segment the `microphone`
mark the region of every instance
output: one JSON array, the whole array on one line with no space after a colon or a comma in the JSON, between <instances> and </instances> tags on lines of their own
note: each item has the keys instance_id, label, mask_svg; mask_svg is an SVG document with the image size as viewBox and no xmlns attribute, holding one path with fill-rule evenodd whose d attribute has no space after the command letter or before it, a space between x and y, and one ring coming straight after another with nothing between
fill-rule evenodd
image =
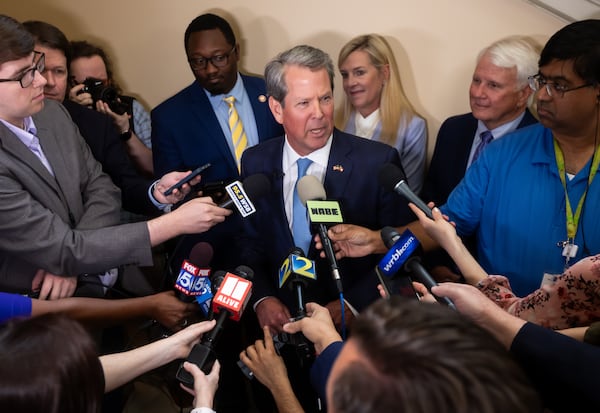
<instances>
[{"instance_id":1,"label":"microphone","mask_svg":"<svg viewBox=\"0 0 600 413\"><path fill-rule=\"evenodd\" d=\"M316 280L315 262L305 257L306 256L300 247L294 247L288 256L283 262L279 270L279 288L286 286L290 287L295 293L298 306L298 310L294 321L298 320L306 316L305 302L304 297L304 288L308 282Z\"/></svg>"},{"instance_id":2,"label":"microphone","mask_svg":"<svg viewBox=\"0 0 600 413\"><path fill-rule=\"evenodd\" d=\"M270 182L267 176L263 174L253 174L244 179L243 184L237 180L224 187L228 196L227 200L217 205L222 208L228 208L233 209L234 206L244 218L257 211L252 203L251 199L257 199L270 192Z\"/></svg>"},{"instance_id":3,"label":"microphone","mask_svg":"<svg viewBox=\"0 0 600 413\"><path fill-rule=\"evenodd\" d=\"M309 219L312 227L316 228L319 234L323 247L323 249L329 262L332 275L334 279L339 293L343 293L343 288L337 262L331 241L327 233L327 225L335 225L343 222L340 206L337 201L325 201L326 195L324 188L320 181L315 177L311 175L306 175L297 181L297 189L300 200L306 206Z\"/></svg>"},{"instance_id":4,"label":"microphone","mask_svg":"<svg viewBox=\"0 0 600 413\"><path fill-rule=\"evenodd\" d=\"M388 300L393 294L397 294L418 300L419 296L412 286L412 279L409 277L393 277L400 269L403 263L398 261L399 255L396 249L392 249L397 242L399 246L405 246L407 235L399 243L398 240L402 237L393 227L387 226L381 229L381 237L386 246L389 250L375 267L375 272L385 292ZM408 244L404 253L410 255L417 248L417 244Z\"/></svg>"},{"instance_id":5,"label":"microphone","mask_svg":"<svg viewBox=\"0 0 600 413\"><path fill-rule=\"evenodd\" d=\"M219 285L212 301L212 308L214 313L218 315L215 327L210 331L204 334L200 342L194 346L187 357L187 361L196 364L204 373L209 374L217 357L214 348L228 318L239 321L251 295L252 283L250 280L254 275L253 270L246 266L238 266L234 271L234 273L219 271L215 273L214 283ZM176 375L177 379L186 386L193 387L194 380L192 375L185 370L182 363L179 368Z\"/></svg>"},{"instance_id":6,"label":"microphone","mask_svg":"<svg viewBox=\"0 0 600 413\"><path fill-rule=\"evenodd\" d=\"M401 236L397 231L390 227L385 227L385 231L381 231L382 238L387 247L392 244L389 250L377 266L377 271L387 277L391 277L395 274L402 268L406 271L412 273L419 281L425 285L427 289L434 297L438 302L456 310L454 303L448 297L441 297L431 293L431 287L438 285L432 277L422 265L419 258L413 254L420 246L418 239L407 228Z\"/></svg>"},{"instance_id":7,"label":"microphone","mask_svg":"<svg viewBox=\"0 0 600 413\"><path fill-rule=\"evenodd\" d=\"M208 282L208 289L210 292L210 283L209 278L211 270L209 266L214 252L212 246L206 242L199 242L191 249L189 258L182 262L181 268L174 285L176 295L181 301L190 303L195 301L199 298L205 296ZM203 297L201 301L207 301Z\"/></svg>"},{"instance_id":8,"label":"microphone","mask_svg":"<svg viewBox=\"0 0 600 413\"><path fill-rule=\"evenodd\" d=\"M406 177L403 171L394 164L390 163L386 163L380 168L378 176L379 183L387 190L395 192L402 196L410 202L414 204L422 211L423 211L428 218L433 219L433 216L431 210L410 188L406 181Z\"/></svg>"}]
</instances>

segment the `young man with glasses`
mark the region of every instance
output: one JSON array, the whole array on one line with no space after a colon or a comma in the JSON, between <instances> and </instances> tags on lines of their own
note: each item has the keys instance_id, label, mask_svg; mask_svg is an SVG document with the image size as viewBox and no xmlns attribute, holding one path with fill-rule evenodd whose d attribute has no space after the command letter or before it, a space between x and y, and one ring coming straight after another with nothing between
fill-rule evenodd
<instances>
[{"instance_id":1,"label":"young man with glasses","mask_svg":"<svg viewBox=\"0 0 600 413\"><path fill-rule=\"evenodd\" d=\"M580 259L600 252L600 220L596 219L600 206L600 179L596 177L600 162L600 20L586 20L570 24L553 35L542 50L539 62L539 74L530 81L534 90L540 124L518 130L490 144L468 171L441 209L454 222L460 235L476 234L479 262L488 273L506 275L516 295L525 296L547 282L552 282L553 276ZM343 250L341 255L356 255L359 247L364 251L384 251L378 232L347 226L340 226L331 230L332 238ZM417 222L408 225L428 249L436 245L424 232Z\"/></svg>"},{"instance_id":2,"label":"young man with glasses","mask_svg":"<svg viewBox=\"0 0 600 413\"><path fill-rule=\"evenodd\" d=\"M44 87L47 82L40 72L44 70L44 54L34 52L34 39L24 26L9 16L0 15L0 269L0 291L29 294L38 286L54 299L73 295L79 274L96 274L124 264L148 265L152 263L151 247L183 233L201 232L224 220L230 211L217 207L208 197L188 201L175 211L147 222L119 225L120 193L104 173L64 108L59 103L44 99ZM160 180L155 186L162 192L183 177L186 173L174 173ZM178 191L168 201L173 204L183 198L183 192Z\"/></svg>"}]
</instances>

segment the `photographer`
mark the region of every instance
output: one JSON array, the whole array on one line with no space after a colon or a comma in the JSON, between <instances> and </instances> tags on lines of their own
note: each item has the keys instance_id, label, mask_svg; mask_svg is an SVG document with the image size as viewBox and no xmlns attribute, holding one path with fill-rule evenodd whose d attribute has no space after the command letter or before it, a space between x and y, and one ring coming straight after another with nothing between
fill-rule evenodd
<instances>
[{"instance_id":1,"label":"photographer","mask_svg":"<svg viewBox=\"0 0 600 413\"><path fill-rule=\"evenodd\" d=\"M134 97L122 95L121 89L114 79L110 61L103 49L85 41L71 41L72 55L69 70L72 82L72 87L69 93L69 99L108 115L113 119L122 140L125 144L129 155L140 172L149 176L153 176L153 169L151 145L151 123L149 114Z\"/></svg>"}]
</instances>

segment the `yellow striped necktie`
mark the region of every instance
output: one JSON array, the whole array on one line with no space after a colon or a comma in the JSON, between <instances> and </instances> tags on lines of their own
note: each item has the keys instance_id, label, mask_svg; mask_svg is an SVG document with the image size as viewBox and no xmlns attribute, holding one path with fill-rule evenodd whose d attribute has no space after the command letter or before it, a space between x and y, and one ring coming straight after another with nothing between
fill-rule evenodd
<instances>
[{"instance_id":1,"label":"yellow striped necktie","mask_svg":"<svg viewBox=\"0 0 600 413\"><path fill-rule=\"evenodd\" d=\"M229 114L228 122L232 137L232 139L238 170L240 169L240 162L243 151L247 148L247 139L243 125L234 104L236 100L234 96L229 96L223 99L229 105L228 116Z\"/></svg>"}]
</instances>

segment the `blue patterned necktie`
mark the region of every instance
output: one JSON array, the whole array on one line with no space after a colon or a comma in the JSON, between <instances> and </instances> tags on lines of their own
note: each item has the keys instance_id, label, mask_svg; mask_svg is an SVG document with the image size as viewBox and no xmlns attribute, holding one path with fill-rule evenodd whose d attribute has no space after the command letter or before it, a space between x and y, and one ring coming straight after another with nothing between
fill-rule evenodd
<instances>
[{"instance_id":1,"label":"blue patterned necktie","mask_svg":"<svg viewBox=\"0 0 600 413\"><path fill-rule=\"evenodd\" d=\"M305 176L308 168L312 162L309 158L299 158L297 161L298 173L298 177L294 187L293 200L292 230L295 246L299 247L307 254L311 241L311 235L307 217L306 208L302 203L298 194L297 187L298 180Z\"/></svg>"},{"instance_id":2,"label":"blue patterned necktie","mask_svg":"<svg viewBox=\"0 0 600 413\"><path fill-rule=\"evenodd\" d=\"M493 135L488 129L480 134L481 141L477 147L474 153L473 158L471 163L474 163L477 158L478 158L485 147L493 140Z\"/></svg>"}]
</instances>

